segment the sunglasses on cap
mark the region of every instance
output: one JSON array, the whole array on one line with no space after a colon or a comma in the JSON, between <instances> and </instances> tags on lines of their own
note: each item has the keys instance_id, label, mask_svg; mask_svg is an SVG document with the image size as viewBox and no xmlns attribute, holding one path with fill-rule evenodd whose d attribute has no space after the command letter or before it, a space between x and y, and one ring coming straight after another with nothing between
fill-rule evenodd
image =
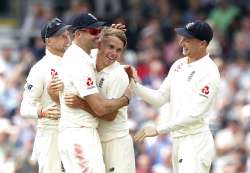
<instances>
[{"instance_id":1,"label":"sunglasses on cap","mask_svg":"<svg viewBox=\"0 0 250 173\"><path fill-rule=\"evenodd\" d=\"M60 25L63 23L62 20L58 19L59 18L54 18L54 19L50 21L47 25L45 33L45 40L48 36L48 30Z\"/></svg>"},{"instance_id":2,"label":"sunglasses on cap","mask_svg":"<svg viewBox=\"0 0 250 173\"><path fill-rule=\"evenodd\" d=\"M87 32L92 35L95 36L99 35L101 32L101 28L88 28L84 29L81 29L81 31L83 31Z\"/></svg>"}]
</instances>

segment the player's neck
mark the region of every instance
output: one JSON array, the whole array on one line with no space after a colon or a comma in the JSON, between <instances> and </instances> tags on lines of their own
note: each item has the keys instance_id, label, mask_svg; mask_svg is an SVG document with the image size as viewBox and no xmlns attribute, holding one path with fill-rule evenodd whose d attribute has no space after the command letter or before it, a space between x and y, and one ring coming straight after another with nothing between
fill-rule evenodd
<instances>
[{"instance_id":1,"label":"player's neck","mask_svg":"<svg viewBox=\"0 0 250 173\"><path fill-rule=\"evenodd\" d=\"M53 49L52 49L49 47L46 48L50 51L48 52L50 52L55 55L61 57L63 57L64 52Z\"/></svg>"},{"instance_id":2,"label":"player's neck","mask_svg":"<svg viewBox=\"0 0 250 173\"><path fill-rule=\"evenodd\" d=\"M102 71L106 66L105 65L101 60L101 58L99 56L101 55L97 54L96 63L96 68L98 72Z\"/></svg>"},{"instance_id":3,"label":"player's neck","mask_svg":"<svg viewBox=\"0 0 250 173\"><path fill-rule=\"evenodd\" d=\"M85 44L81 44L77 42L74 43L78 46L88 54L90 55L91 49L91 47L89 45Z\"/></svg>"},{"instance_id":4,"label":"player's neck","mask_svg":"<svg viewBox=\"0 0 250 173\"><path fill-rule=\"evenodd\" d=\"M203 51L201 52L197 52L197 53L193 55L189 55L188 58L188 63L191 63L196 61L200 59L206 55L207 54L204 50L204 53Z\"/></svg>"}]
</instances>

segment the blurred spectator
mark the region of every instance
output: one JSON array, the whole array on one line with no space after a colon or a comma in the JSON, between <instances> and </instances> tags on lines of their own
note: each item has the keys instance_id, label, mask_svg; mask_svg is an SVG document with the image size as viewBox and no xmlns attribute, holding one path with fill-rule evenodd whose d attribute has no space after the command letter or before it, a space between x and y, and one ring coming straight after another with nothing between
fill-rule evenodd
<instances>
[{"instance_id":1,"label":"blurred spectator","mask_svg":"<svg viewBox=\"0 0 250 173\"><path fill-rule=\"evenodd\" d=\"M215 27L219 29L221 33L225 33L230 25L232 23L236 16L240 14L240 9L235 5L231 3L230 4L230 0L217 0L217 4L213 10L211 11L210 15L210 19L214 22L215 26Z\"/></svg>"},{"instance_id":2,"label":"blurred spectator","mask_svg":"<svg viewBox=\"0 0 250 173\"><path fill-rule=\"evenodd\" d=\"M70 9L64 14L63 19L65 23L70 23L70 20L74 15L82 13L86 13L86 12L90 11L90 4L85 0L73 0L71 1L70 2Z\"/></svg>"},{"instance_id":3,"label":"blurred spectator","mask_svg":"<svg viewBox=\"0 0 250 173\"><path fill-rule=\"evenodd\" d=\"M234 149L241 147L244 147L244 132L242 128L241 123L237 120L233 120L229 121L225 129L219 130L215 137L215 142L217 150L217 154L220 155L224 155L228 153Z\"/></svg>"},{"instance_id":4,"label":"blurred spectator","mask_svg":"<svg viewBox=\"0 0 250 173\"><path fill-rule=\"evenodd\" d=\"M148 155L144 154L140 155L139 155L136 161L136 173L153 173L151 169L152 163L151 164L151 159Z\"/></svg>"}]
</instances>

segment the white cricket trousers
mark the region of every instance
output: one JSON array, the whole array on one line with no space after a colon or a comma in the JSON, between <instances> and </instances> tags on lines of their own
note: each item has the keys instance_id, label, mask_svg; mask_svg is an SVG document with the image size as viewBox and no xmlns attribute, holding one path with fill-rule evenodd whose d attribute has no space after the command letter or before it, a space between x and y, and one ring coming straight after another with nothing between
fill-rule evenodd
<instances>
[{"instance_id":1,"label":"white cricket trousers","mask_svg":"<svg viewBox=\"0 0 250 173\"><path fill-rule=\"evenodd\" d=\"M131 136L129 134L123 137L117 138L116 138L106 142L102 142L102 146L104 155L104 161L105 165L106 173L135 173L135 160L133 144Z\"/></svg>"},{"instance_id":2,"label":"white cricket trousers","mask_svg":"<svg viewBox=\"0 0 250 173\"><path fill-rule=\"evenodd\" d=\"M100 140L96 129L94 128L80 127L82 128L67 128L60 131L58 141L59 151L66 173L105 173L105 168L103 160L102 150Z\"/></svg>"},{"instance_id":3,"label":"white cricket trousers","mask_svg":"<svg viewBox=\"0 0 250 173\"><path fill-rule=\"evenodd\" d=\"M173 138L173 154L172 158L173 166L173 173L209 173L212 161L215 155L215 148L214 141L212 135L210 131L206 131L198 134L190 135L182 137Z\"/></svg>"},{"instance_id":4,"label":"white cricket trousers","mask_svg":"<svg viewBox=\"0 0 250 173\"><path fill-rule=\"evenodd\" d=\"M57 128L55 129L37 129L36 137L35 138L33 151L31 160L38 161L39 171L39 173L61 173L62 169L61 160L59 156L58 145L58 130Z\"/></svg>"}]
</instances>

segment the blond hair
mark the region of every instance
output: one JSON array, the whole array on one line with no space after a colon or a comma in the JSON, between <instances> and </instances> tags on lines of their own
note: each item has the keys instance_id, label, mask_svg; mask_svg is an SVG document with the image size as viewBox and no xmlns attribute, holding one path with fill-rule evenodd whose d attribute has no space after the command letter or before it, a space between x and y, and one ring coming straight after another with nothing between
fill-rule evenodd
<instances>
[{"instance_id":1,"label":"blond hair","mask_svg":"<svg viewBox=\"0 0 250 173\"><path fill-rule=\"evenodd\" d=\"M124 49L127 45L127 38L125 32L123 30L110 27L105 27L102 29L101 36L101 40L109 36L114 36L121 40L122 41L124 46L123 45Z\"/></svg>"}]
</instances>

